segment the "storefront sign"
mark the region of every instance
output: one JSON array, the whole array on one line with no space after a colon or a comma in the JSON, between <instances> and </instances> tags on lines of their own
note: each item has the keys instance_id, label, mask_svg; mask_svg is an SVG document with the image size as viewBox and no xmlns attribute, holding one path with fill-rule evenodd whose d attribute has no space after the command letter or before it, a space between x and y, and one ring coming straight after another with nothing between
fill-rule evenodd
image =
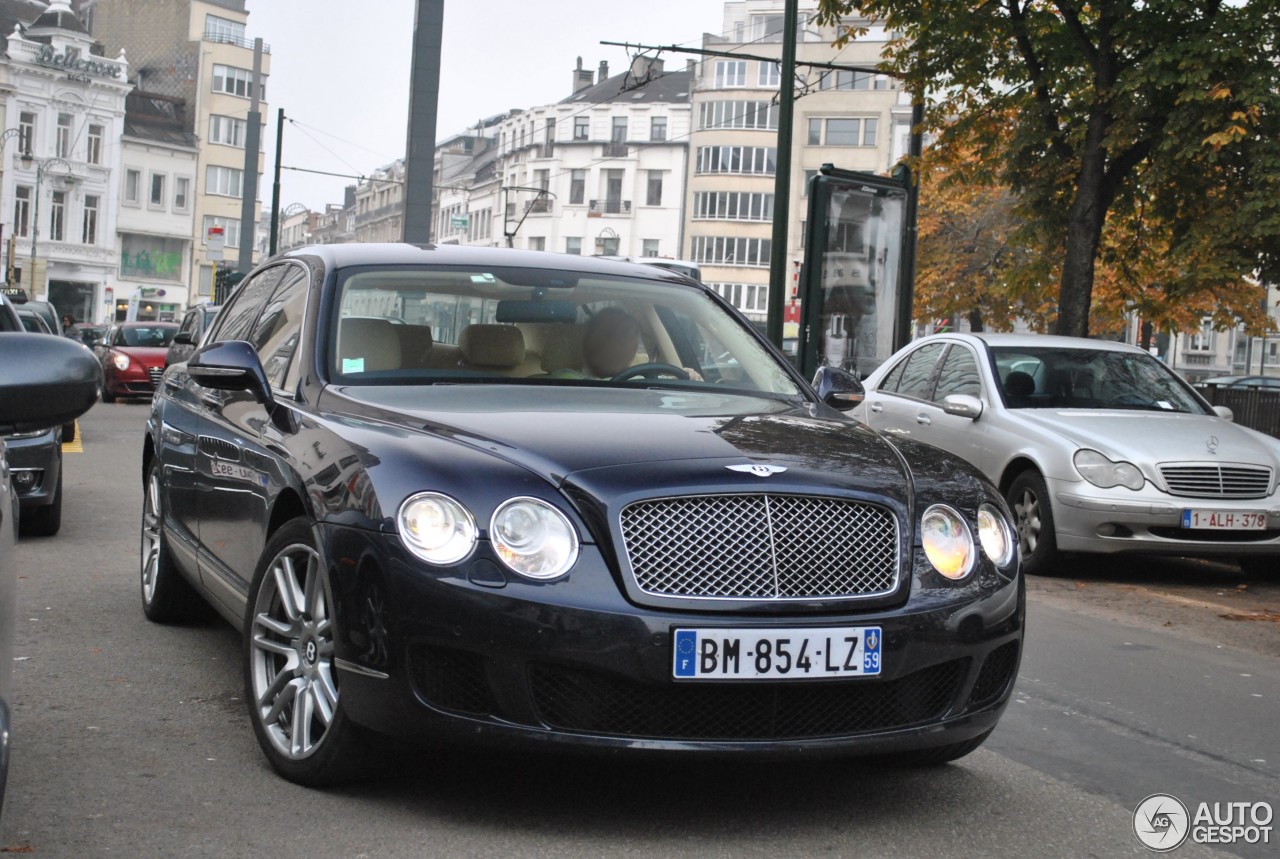
<instances>
[{"instance_id":1,"label":"storefront sign","mask_svg":"<svg viewBox=\"0 0 1280 859\"><path fill-rule=\"evenodd\" d=\"M56 53L52 47L45 45L36 56L37 63L46 67L65 70L74 77L83 81L82 75L90 75L107 78L119 78L121 73L120 66L111 61L101 60L95 57L82 58L79 49L70 47L63 53Z\"/></svg>"}]
</instances>

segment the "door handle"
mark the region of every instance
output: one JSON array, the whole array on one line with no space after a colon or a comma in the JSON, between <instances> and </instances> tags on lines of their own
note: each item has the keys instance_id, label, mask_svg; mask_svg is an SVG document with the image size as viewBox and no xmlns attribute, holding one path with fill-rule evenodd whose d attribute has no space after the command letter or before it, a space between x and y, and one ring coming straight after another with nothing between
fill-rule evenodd
<instances>
[{"instance_id":1,"label":"door handle","mask_svg":"<svg viewBox=\"0 0 1280 859\"><path fill-rule=\"evenodd\" d=\"M869 407L869 411L876 414L879 414L883 412L883 405L877 402L873 402Z\"/></svg>"},{"instance_id":2,"label":"door handle","mask_svg":"<svg viewBox=\"0 0 1280 859\"><path fill-rule=\"evenodd\" d=\"M931 419L927 415L923 414L918 414L916 417L916 422L918 425L927 426L931 424Z\"/></svg>"}]
</instances>

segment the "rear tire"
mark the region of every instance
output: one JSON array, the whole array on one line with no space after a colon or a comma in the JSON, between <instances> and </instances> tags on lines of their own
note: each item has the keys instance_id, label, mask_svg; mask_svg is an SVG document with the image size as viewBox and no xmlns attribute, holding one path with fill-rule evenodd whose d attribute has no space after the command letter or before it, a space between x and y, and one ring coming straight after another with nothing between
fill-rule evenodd
<instances>
[{"instance_id":1,"label":"rear tire","mask_svg":"<svg viewBox=\"0 0 1280 859\"><path fill-rule=\"evenodd\" d=\"M27 508L19 513L19 532L25 536L51 537L56 535L60 530L62 506L62 476L60 467L53 501L51 504Z\"/></svg>"},{"instance_id":2,"label":"rear tire","mask_svg":"<svg viewBox=\"0 0 1280 859\"><path fill-rule=\"evenodd\" d=\"M101 391L101 398L103 403L114 403L116 400L116 395L107 388L104 382L104 385Z\"/></svg>"},{"instance_id":3,"label":"rear tire","mask_svg":"<svg viewBox=\"0 0 1280 859\"><path fill-rule=\"evenodd\" d=\"M164 522L161 491L161 466L158 460L153 460L148 469L144 490L140 554L140 589L143 613L149 620L156 623L177 623L200 619L207 615L209 608L190 583L176 568L164 537Z\"/></svg>"},{"instance_id":4,"label":"rear tire","mask_svg":"<svg viewBox=\"0 0 1280 859\"><path fill-rule=\"evenodd\" d=\"M74 420L62 426L62 441L65 443L73 442L76 437L76 423Z\"/></svg>"},{"instance_id":5,"label":"rear tire","mask_svg":"<svg viewBox=\"0 0 1280 859\"><path fill-rule=\"evenodd\" d=\"M1059 562L1054 521L1048 492L1044 480L1036 470L1029 469L1016 476L1006 494L1007 503L1014 516L1014 525L1018 537L1022 570L1028 574L1039 575L1050 575L1054 573Z\"/></svg>"}]
</instances>

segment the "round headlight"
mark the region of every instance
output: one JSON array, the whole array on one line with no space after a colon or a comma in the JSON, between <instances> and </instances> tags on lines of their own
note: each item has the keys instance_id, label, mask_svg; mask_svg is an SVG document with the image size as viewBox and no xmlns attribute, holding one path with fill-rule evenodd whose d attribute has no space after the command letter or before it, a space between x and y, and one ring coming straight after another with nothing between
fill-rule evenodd
<instances>
[{"instance_id":1,"label":"round headlight","mask_svg":"<svg viewBox=\"0 0 1280 859\"><path fill-rule=\"evenodd\" d=\"M401 506L398 517L399 535L403 544L417 556L431 563L443 565L456 563L470 554L476 542L477 530L474 518L466 508L452 498L439 493L428 492L411 496Z\"/></svg>"},{"instance_id":2,"label":"round headlight","mask_svg":"<svg viewBox=\"0 0 1280 859\"><path fill-rule=\"evenodd\" d=\"M973 568L975 557L975 545L969 528L958 512L944 505L934 505L926 510L921 520L921 539L927 558L937 571L948 579L957 580L964 578Z\"/></svg>"},{"instance_id":3,"label":"round headlight","mask_svg":"<svg viewBox=\"0 0 1280 859\"><path fill-rule=\"evenodd\" d=\"M112 360L114 365L118 370L123 371L127 369L130 365L130 357L124 353L116 352L113 356Z\"/></svg>"},{"instance_id":4,"label":"round headlight","mask_svg":"<svg viewBox=\"0 0 1280 859\"><path fill-rule=\"evenodd\" d=\"M1014 554L1014 542L1011 528L1005 516L993 505L984 503L978 509L978 528L979 540L985 553L998 567L1006 567L1012 562Z\"/></svg>"},{"instance_id":5,"label":"round headlight","mask_svg":"<svg viewBox=\"0 0 1280 859\"><path fill-rule=\"evenodd\" d=\"M1113 461L1098 451L1087 449L1080 449L1072 458L1078 472L1090 483L1101 488L1111 488L1117 486L1122 486L1136 491L1142 489L1145 484L1145 479L1137 466L1127 461Z\"/></svg>"},{"instance_id":6,"label":"round headlight","mask_svg":"<svg viewBox=\"0 0 1280 859\"><path fill-rule=\"evenodd\" d=\"M568 572L578 557L579 542L576 532L567 518L550 504L534 498L518 497L503 503L494 513L490 528L490 538L499 557L506 566L519 575L538 580L556 579Z\"/></svg>"}]
</instances>

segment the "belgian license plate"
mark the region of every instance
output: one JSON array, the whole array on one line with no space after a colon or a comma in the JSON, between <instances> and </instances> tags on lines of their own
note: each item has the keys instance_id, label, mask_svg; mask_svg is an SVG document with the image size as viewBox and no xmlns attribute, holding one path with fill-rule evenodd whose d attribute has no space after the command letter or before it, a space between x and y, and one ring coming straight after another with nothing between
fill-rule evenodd
<instances>
[{"instance_id":1,"label":"belgian license plate","mask_svg":"<svg viewBox=\"0 0 1280 859\"><path fill-rule=\"evenodd\" d=\"M673 676L678 679L696 680L755 679L800 679L834 677L874 676L880 674L882 637L880 627L850 627L844 628L748 629L676 629L673 638Z\"/></svg>"},{"instance_id":2,"label":"belgian license plate","mask_svg":"<svg viewBox=\"0 0 1280 859\"><path fill-rule=\"evenodd\" d=\"M1219 511L1200 509L1183 509L1181 527L1189 529L1226 530L1266 530L1266 514L1261 512Z\"/></svg>"}]
</instances>

